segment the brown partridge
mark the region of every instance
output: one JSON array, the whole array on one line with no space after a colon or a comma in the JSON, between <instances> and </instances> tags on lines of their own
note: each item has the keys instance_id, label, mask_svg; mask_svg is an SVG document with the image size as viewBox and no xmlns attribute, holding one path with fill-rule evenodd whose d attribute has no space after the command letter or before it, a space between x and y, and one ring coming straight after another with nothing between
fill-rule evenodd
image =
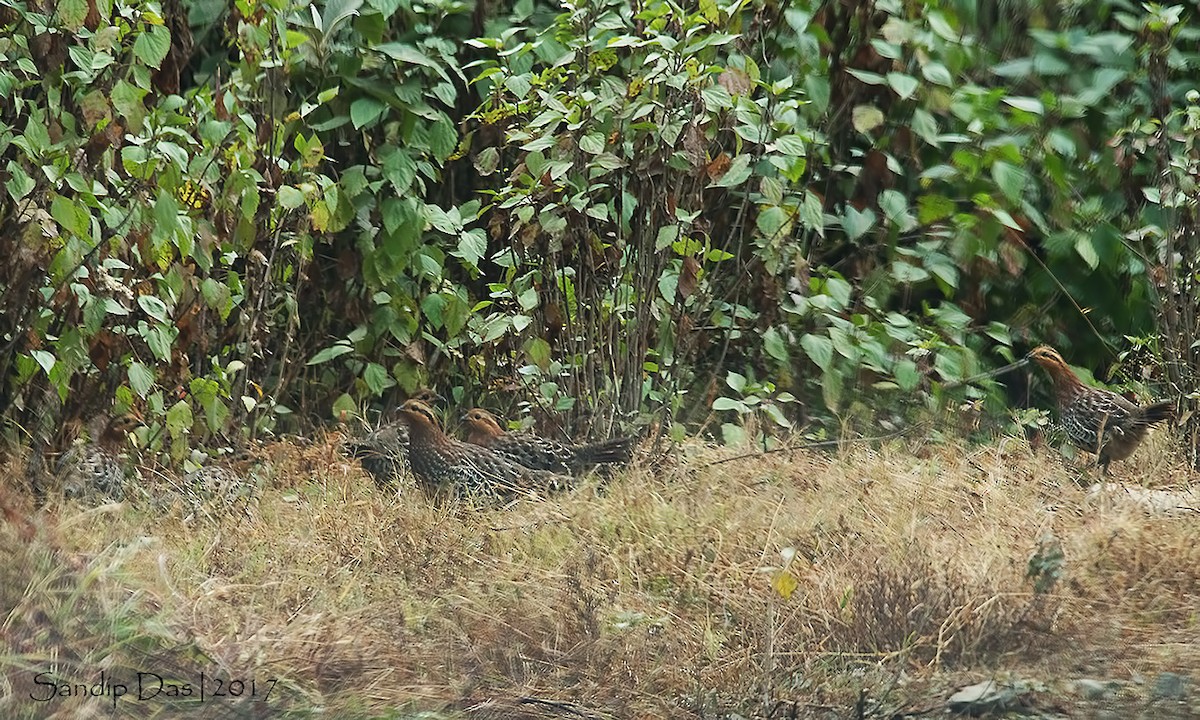
<instances>
[{"instance_id":1,"label":"brown partridge","mask_svg":"<svg viewBox=\"0 0 1200 720\"><path fill-rule=\"evenodd\" d=\"M1057 351L1048 346L1039 346L1029 353L1028 357L1046 370L1050 376L1054 387L1061 423L1069 439L1081 449L1097 454L1099 466L1106 472L1111 461L1126 459L1143 440L1150 426L1172 418L1174 413L1173 402L1168 400L1140 406L1111 391L1089 386L1079 379Z\"/></svg>"},{"instance_id":2,"label":"brown partridge","mask_svg":"<svg viewBox=\"0 0 1200 720\"><path fill-rule=\"evenodd\" d=\"M495 416L483 409L476 408L469 411L464 418L469 443L485 447L500 455L529 468L565 474L578 474L587 472L600 465L622 465L630 462L635 437L621 437L584 445L571 445L529 434L511 434L504 430Z\"/></svg>"},{"instance_id":3,"label":"brown partridge","mask_svg":"<svg viewBox=\"0 0 1200 720\"><path fill-rule=\"evenodd\" d=\"M56 474L64 493L71 497L84 497L99 496L106 499L121 500L125 493L126 472L121 456L130 432L143 424L141 419L135 414L127 413L109 418L100 431L87 442L78 442L65 452L59 460Z\"/></svg>"},{"instance_id":4,"label":"brown partridge","mask_svg":"<svg viewBox=\"0 0 1200 720\"><path fill-rule=\"evenodd\" d=\"M379 427L365 436L347 444L347 449L351 456L359 460L364 470L382 487L399 482L407 474L408 468L407 452L409 439L409 427L404 421L397 421ZM412 397L432 407L443 400L434 390L421 389Z\"/></svg>"},{"instance_id":5,"label":"brown partridge","mask_svg":"<svg viewBox=\"0 0 1200 720\"><path fill-rule=\"evenodd\" d=\"M570 483L569 479L553 473L524 467L486 448L456 440L445 435L436 416L427 404L419 400L408 400L399 409L400 416L408 425L408 462L418 482L430 488L451 488L457 495L474 496L502 496L532 491L561 489Z\"/></svg>"}]
</instances>

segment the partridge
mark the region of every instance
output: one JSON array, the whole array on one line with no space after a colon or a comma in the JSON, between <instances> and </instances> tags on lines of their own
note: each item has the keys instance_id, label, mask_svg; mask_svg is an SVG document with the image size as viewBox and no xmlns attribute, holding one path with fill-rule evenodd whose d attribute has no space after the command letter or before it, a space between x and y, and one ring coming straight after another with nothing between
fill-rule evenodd
<instances>
[{"instance_id":1,"label":"partridge","mask_svg":"<svg viewBox=\"0 0 1200 720\"><path fill-rule=\"evenodd\" d=\"M570 483L569 479L551 472L527 468L481 446L462 442L446 436L437 417L426 403L414 399L406 402L399 408L400 417L408 424L408 460L413 473L419 483L433 489L450 488L456 495L474 497L498 497L541 490L558 490Z\"/></svg>"},{"instance_id":2,"label":"partridge","mask_svg":"<svg viewBox=\"0 0 1200 720\"><path fill-rule=\"evenodd\" d=\"M467 429L467 442L487 448L500 455L529 468L564 474L580 474L602 465L621 465L630 462L635 437L621 437L584 445L571 445L529 434L511 434L504 430L495 416L483 409L474 408L465 415L464 422Z\"/></svg>"},{"instance_id":3,"label":"partridge","mask_svg":"<svg viewBox=\"0 0 1200 720\"><path fill-rule=\"evenodd\" d=\"M381 426L367 435L348 444L347 448L351 456L359 460L363 468L375 481L381 487L399 482L408 472L407 452L409 437L408 425L401 420ZM413 397L431 406L441 401L441 397L433 390L424 389L417 392Z\"/></svg>"},{"instance_id":4,"label":"partridge","mask_svg":"<svg viewBox=\"0 0 1200 720\"><path fill-rule=\"evenodd\" d=\"M1110 461L1126 459L1143 440L1150 426L1171 419L1174 413L1173 400L1161 401L1144 406L1140 406L1111 391L1089 386L1079 379L1056 350L1048 346L1039 346L1029 353L1028 357L1047 371L1053 384L1061 423L1069 439L1081 449L1097 454L1099 465L1106 474Z\"/></svg>"},{"instance_id":5,"label":"partridge","mask_svg":"<svg viewBox=\"0 0 1200 720\"><path fill-rule=\"evenodd\" d=\"M62 455L56 467L56 475L64 494L70 497L89 497L98 496L104 499L121 500L125 493L126 473L121 453L128 439L128 433L142 425L141 419L135 414L127 413L109 418L101 430L87 441L77 442Z\"/></svg>"}]
</instances>

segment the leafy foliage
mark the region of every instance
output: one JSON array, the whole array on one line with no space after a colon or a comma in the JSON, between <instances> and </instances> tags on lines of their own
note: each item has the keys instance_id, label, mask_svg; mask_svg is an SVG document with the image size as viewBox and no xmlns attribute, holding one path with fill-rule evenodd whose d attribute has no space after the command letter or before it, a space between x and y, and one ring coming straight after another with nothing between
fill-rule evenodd
<instances>
[{"instance_id":1,"label":"leafy foliage","mask_svg":"<svg viewBox=\"0 0 1200 720\"><path fill-rule=\"evenodd\" d=\"M1195 263L1195 97L1187 95L1197 29L1180 6L1086 5L980 9L968 3L673 3L584 0L555 13L523 0L506 9L485 5L336 0L299 7L277 1L179 4L138 0L110 6L71 0L50 11L38 4L1 3L0 126L0 251L12 260L0 285L1 401L8 419L50 443L66 419L117 404L144 406L176 459L198 438L257 433L388 402L427 383L459 388L460 401L497 393L599 428L660 412L677 436L715 410L730 428L761 410L770 426L837 425L848 415L941 403L949 392L1002 405L995 385L948 389L1039 338L1064 346L1079 363L1107 362L1125 336L1145 337L1162 317L1168 377L1182 393L1196 393Z\"/></svg>"}]
</instances>

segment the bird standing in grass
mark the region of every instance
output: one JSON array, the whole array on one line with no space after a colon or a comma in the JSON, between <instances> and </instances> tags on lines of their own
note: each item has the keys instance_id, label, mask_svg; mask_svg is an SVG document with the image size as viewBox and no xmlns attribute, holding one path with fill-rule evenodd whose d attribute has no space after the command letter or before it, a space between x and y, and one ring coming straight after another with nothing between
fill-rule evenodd
<instances>
[{"instance_id":1,"label":"bird standing in grass","mask_svg":"<svg viewBox=\"0 0 1200 720\"><path fill-rule=\"evenodd\" d=\"M141 418L131 412L109 418L103 425L102 429L87 441L78 442L65 452L58 461L56 474L64 494L70 497L87 497L98 496L104 499L121 500L125 495L126 472L121 454L128 440L128 434L143 424ZM91 423L98 426L101 419Z\"/></svg>"},{"instance_id":2,"label":"bird standing in grass","mask_svg":"<svg viewBox=\"0 0 1200 720\"><path fill-rule=\"evenodd\" d=\"M570 480L554 473L524 467L486 448L456 440L445 435L436 416L426 403L414 399L406 402L399 409L400 416L408 425L408 461L416 479L425 486L436 489L451 488L457 495L494 497L537 491L563 489Z\"/></svg>"},{"instance_id":3,"label":"bird standing in grass","mask_svg":"<svg viewBox=\"0 0 1200 720\"><path fill-rule=\"evenodd\" d=\"M409 427L404 421L397 421L382 426L363 437L348 443L347 448L350 454L359 461L364 469L380 487L399 482L408 472L408 462L407 455L409 440ZM422 401L432 408L443 399L435 392L428 389L422 389L413 395L413 398Z\"/></svg>"},{"instance_id":4,"label":"bird standing in grass","mask_svg":"<svg viewBox=\"0 0 1200 720\"><path fill-rule=\"evenodd\" d=\"M1174 413L1173 401L1161 401L1140 407L1114 392L1086 385L1072 370L1057 351L1048 346L1039 346L1029 353L1028 357L1047 371L1053 384L1061 423L1070 440L1081 449L1097 454L1098 463L1106 474L1110 461L1126 459L1143 440L1150 426L1171 419Z\"/></svg>"},{"instance_id":5,"label":"bird standing in grass","mask_svg":"<svg viewBox=\"0 0 1200 720\"><path fill-rule=\"evenodd\" d=\"M500 455L529 468L564 474L580 474L602 465L622 465L630 462L635 437L621 437L595 443L580 445L570 445L530 434L512 434L503 429L496 417L486 410L476 408L469 411L464 417L468 442L487 448Z\"/></svg>"}]
</instances>

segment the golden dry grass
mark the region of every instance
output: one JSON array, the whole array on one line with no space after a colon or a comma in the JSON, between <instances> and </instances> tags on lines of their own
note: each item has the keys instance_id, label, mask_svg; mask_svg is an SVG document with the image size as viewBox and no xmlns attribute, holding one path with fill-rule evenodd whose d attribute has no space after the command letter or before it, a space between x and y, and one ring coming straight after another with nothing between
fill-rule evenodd
<instances>
[{"instance_id":1,"label":"golden dry grass","mask_svg":"<svg viewBox=\"0 0 1200 720\"><path fill-rule=\"evenodd\" d=\"M673 463L642 467L543 501L522 501L503 509L436 505L411 489L398 496L381 491L329 440L306 448L278 444L255 515L190 521L126 504L90 509L58 504L35 512L10 471L0 543L8 557L0 581L0 717L108 714L110 700L73 697L31 701L37 671L92 683L103 668L110 679L145 672L184 679L206 673L258 683L258 697L250 700L119 701L117 712L130 717L303 717L321 709L328 717L716 717L720 716L823 717L883 716L940 707L954 687L992 677L1019 677L1043 683L1032 697L1039 706L1084 717L1097 710L1060 683L1078 677L1123 681L1125 690L1100 702L1120 713L1191 712L1150 704L1133 679L1200 669L1200 554L1196 516L1152 515L1119 502L1088 502L1077 471L1052 453L1009 438L981 448L953 442L849 446L839 454L798 451L712 464L736 451L690 443ZM1113 469L1119 479L1161 487L1186 484L1190 476L1156 443ZM1060 575L1036 592L1029 559L1062 549ZM1054 571L1053 557L1034 564ZM261 689L278 679L265 701Z\"/></svg>"}]
</instances>

